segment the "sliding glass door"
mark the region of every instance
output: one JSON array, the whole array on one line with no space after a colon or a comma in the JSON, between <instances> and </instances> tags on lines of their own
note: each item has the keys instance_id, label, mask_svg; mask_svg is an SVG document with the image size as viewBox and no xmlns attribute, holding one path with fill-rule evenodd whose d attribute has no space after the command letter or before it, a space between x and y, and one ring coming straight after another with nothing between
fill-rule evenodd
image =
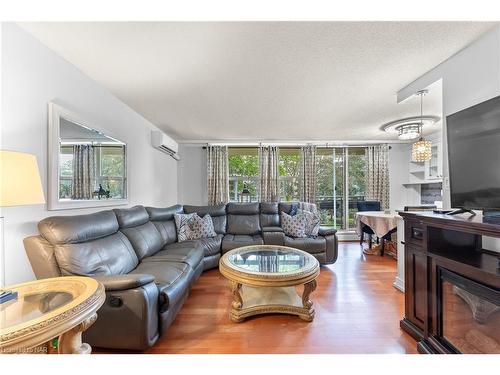
<instances>
[{"instance_id":1,"label":"sliding glass door","mask_svg":"<svg viewBox=\"0 0 500 375\"><path fill-rule=\"evenodd\" d=\"M357 210L357 201L364 200L365 186L364 174L366 165L365 160L365 147L342 147L326 148L317 148L316 159L316 201L321 217L322 224L332 226L339 230L345 230L354 229L355 225L355 214Z\"/></svg>"}]
</instances>

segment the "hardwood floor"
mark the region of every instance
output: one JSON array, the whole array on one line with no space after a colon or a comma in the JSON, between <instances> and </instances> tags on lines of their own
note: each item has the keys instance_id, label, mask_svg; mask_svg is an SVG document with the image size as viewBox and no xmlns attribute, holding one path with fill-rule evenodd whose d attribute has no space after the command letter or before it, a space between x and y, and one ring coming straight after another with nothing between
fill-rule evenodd
<instances>
[{"instance_id":1,"label":"hardwood floor","mask_svg":"<svg viewBox=\"0 0 500 375\"><path fill-rule=\"evenodd\" d=\"M294 316L282 315L270 315L255 317L240 323L230 322L228 315L231 298L227 283L217 270L206 271L199 279L192 290L190 296L167 333L145 353L416 353L416 342L399 328L399 321L403 315L404 305L404 295L392 286L396 271L396 261L388 257L362 255L359 243L345 242L339 244L339 259L334 265L322 267L316 291L312 294L316 315L313 323L307 323Z\"/></svg>"}]
</instances>

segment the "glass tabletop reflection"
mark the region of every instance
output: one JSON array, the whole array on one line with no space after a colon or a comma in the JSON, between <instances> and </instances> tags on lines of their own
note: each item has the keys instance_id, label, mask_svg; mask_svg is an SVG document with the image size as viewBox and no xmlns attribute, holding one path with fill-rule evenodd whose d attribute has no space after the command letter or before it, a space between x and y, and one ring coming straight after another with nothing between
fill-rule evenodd
<instances>
[{"instance_id":1,"label":"glass tabletop reflection","mask_svg":"<svg viewBox=\"0 0 500 375\"><path fill-rule=\"evenodd\" d=\"M240 251L236 251L228 257L228 261L234 266L249 272L272 273L288 273L297 271L309 265L311 261L310 257L302 252L291 249L281 249L255 248L253 249L243 249Z\"/></svg>"},{"instance_id":2,"label":"glass tabletop reflection","mask_svg":"<svg viewBox=\"0 0 500 375\"><path fill-rule=\"evenodd\" d=\"M34 293L23 295L19 295L16 299L0 304L0 329L4 329L36 319L65 305L73 300L72 294L66 292L59 291L55 292L48 292Z\"/></svg>"}]
</instances>

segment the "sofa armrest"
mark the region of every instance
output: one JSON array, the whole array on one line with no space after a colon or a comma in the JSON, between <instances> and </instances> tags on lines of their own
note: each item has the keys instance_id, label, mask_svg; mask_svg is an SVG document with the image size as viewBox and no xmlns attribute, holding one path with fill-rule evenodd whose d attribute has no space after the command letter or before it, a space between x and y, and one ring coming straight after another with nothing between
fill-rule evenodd
<instances>
[{"instance_id":1,"label":"sofa armrest","mask_svg":"<svg viewBox=\"0 0 500 375\"><path fill-rule=\"evenodd\" d=\"M337 233L337 231L335 228L331 227L320 227L318 233L318 235L325 236L333 235Z\"/></svg>"},{"instance_id":2,"label":"sofa armrest","mask_svg":"<svg viewBox=\"0 0 500 375\"><path fill-rule=\"evenodd\" d=\"M262 232L283 232L283 229L281 227L275 226L269 226L267 227L262 227Z\"/></svg>"},{"instance_id":3,"label":"sofa armrest","mask_svg":"<svg viewBox=\"0 0 500 375\"><path fill-rule=\"evenodd\" d=\"M147 274L124 274L126 275L103 276L98 276L92 277L104 285L106 291L119 291L137 288L153 282L155 280L154 276Z\"/></svg>"}]
</instances>

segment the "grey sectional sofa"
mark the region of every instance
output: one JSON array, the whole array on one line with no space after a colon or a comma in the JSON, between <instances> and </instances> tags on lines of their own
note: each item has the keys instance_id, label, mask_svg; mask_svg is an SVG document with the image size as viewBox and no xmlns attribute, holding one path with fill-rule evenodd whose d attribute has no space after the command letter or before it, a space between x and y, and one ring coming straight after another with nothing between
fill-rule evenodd
<instances>
[{"instance_id":1,"label":"grey sectional sofa","mask_svg":"<svg viewBox=\"0 0 500 375\"><path fill-rule=\"evenodd\" d=\"M136 206L131 208L109 210L85 215L48 217L38 223L40 235L24 238L24 246L37 279L78 274L93 277L102 282L106 290L106 301L98 313L100 319L84 333L84 340L94 346L108 348L142 350L152 345L168 329L187 297L191 286L205 270L217 267L221 254L240 246L263 244L286 245L304 250L315 256L321 264L331 264L337 260L337 238L335 229L321 228L317 238L294 239L285 235L280 226L280 212L290 212L294 203L230 203L226 205L208 206L177 205L165 208ZM210 214L213 220L216 237L177 242L174 213L194 213L202 215Z\"/></svg>"}]
</instances>

